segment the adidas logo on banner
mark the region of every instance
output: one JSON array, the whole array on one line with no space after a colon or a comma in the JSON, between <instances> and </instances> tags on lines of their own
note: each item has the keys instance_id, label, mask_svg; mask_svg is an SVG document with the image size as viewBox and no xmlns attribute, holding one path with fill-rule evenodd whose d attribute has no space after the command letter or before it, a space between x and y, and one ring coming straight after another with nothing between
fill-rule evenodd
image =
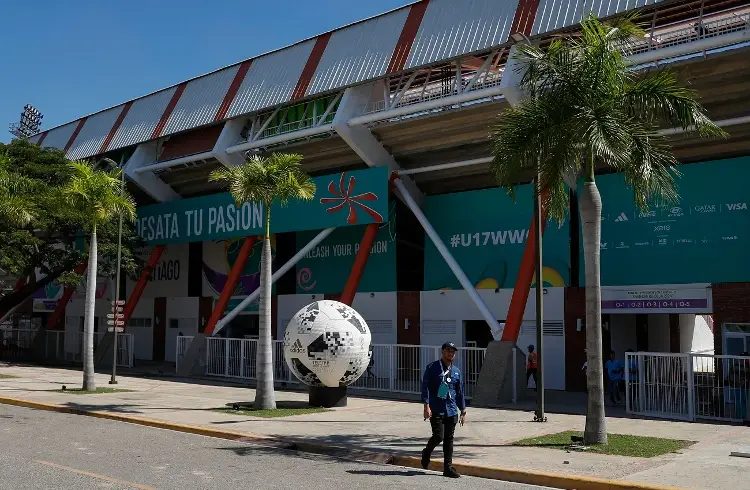
<instances>
[{"instance_id":1,"label":"adidas logo on banner","mask_svg":"<svg viewBox=\"0 0 750 490\"><path fill-rule=\"evenodd\" d=\"M290 352L297 353L305 353L306 351L304 347L302 345L299 339L297 339L290 349Z\"/></svg>"},{"instance_id":2,"label":"adidas logo on banner","mask_svg":"<svg viewBox=\"0 0 750 490\"><path fill-rule=\"evenodd\" d=\"M624 222L628 221L628 219L627 215L623 212L615 219L615 222Z\"/></svg>"}]
</instances>

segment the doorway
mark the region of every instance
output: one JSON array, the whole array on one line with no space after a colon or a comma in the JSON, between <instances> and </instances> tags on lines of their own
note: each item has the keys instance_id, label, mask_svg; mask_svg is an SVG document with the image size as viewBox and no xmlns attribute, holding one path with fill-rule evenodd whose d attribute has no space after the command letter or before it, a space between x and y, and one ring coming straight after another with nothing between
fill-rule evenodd
<instances>
[{"instance_id":1,"label":"doorway","mask_svg":"<svg viewBox=\"0 0 750 490\"><path fill-rule=\"evenodd\" d=\"M259 316L256 314L239 314L232 319L219 333L220 336L231 338L253 338L257 339L259 336Z\"/></svg>"},{"instance_id":2,"label":"doorway","mask_svg":"<svg viewBox=\"0 0 750 490\"><path fill-rule=\"evenodd\" d=\"M482 320L470 320L464 322L464 332L465 346L470 347L487 348L489 343L494 340L492 336L491 331L486 321Z\"/></svg>"}]
</instances>

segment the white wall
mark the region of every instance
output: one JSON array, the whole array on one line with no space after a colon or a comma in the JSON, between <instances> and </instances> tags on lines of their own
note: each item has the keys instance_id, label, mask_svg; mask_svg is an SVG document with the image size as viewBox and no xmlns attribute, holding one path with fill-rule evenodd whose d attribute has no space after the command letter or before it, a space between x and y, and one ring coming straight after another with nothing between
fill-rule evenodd
<instances>
[{"instance_id":1,"label":"white wall","mask_svg":"<svg viewBox=\"0 0 750 490\"><path fill-rule=\"evenodd\" d=\"M714 337L706 319L703 315L682 314L679 316L680 334L680 352L684 353L688 352L709 353L713 354L714 350Z\"/></svg>"},{"instance_id":2,"label":"white wall","mask_svg":"<svg viewBox=\"0 0 750 490\"><path fill-rule=\"evenodd\" d=\"M277 339L283 340L285 331L288 324L296 313L305 306L309 305L310 303L324 299L322 294L302 294L298 295L278 295L277 326Z\"/></svg>"},{"instance_id":3,"label":"white wall","mask_svg":"<svg viewBox=\"0 0 750 490\"><path fill-rule=\"evenodd\" d=\"M378 292L376 293L357 293L352 305L355 310L359 312L368 324L372 335L372 344L397 344L397 292Z\"/></svg>"},{"instance_id":4,"label":"white wall","mask_svg":"<svg viewBox=\"0 0 750 490\"><path fill-rule=\"evenodd\" d=\"M610 315L609 320L609 327L611 342L611 349L615 351L619 359L624 359L624 352L629 349L637 351L636 315Z\"/></svg>"},{"instance_id":5,"label":"white wall","mask_svg":"<svg viewBox=\"0 0 750 490\"><path fill-rule=\"evenodd\" d=\"M111 307L110 300L106 299L97 299L95 302L95 315L98 319L98 332L106 332L107 324L107 314L111 312ZM85 317L85 299L71 299L66 307L65 316L72 316ZM66 330L68 328L66 324Z\"/></svg>"},{"instance_id":6,"label":"white wall","mask_svg":"<svg viewBox=\"0 0 750 490\"><path fill-rule=\"evenodd\" d=\"M421 345L440 345L450 340L460 346L465 345L463 323L470 320L484 320L476 306L464 290L448 290L444 291L421 291ZM565 390L565 372L564 317L564 288L546 288L546 293L543 298L545 326L550 325L545 330L545 358L547 362L544 366L546 388ZM505 322L513 291L512 289L501 289L497 293L493 290L477 290L490 310L501 324ZM526 345L536 344L535 322L536 310L536 300L533 290L528 299L517 344L526 352Z\"/></svg>"},{"instance_id":7,"label":"white wall","mask_svg":"<svg viewBox=\"0 0 750 490\"><path fill-rule=\"evenodd\" d=\"M545 389L560 390L565 390L565 347L564 326L562 322L547 322L545 319L544 326L544 343L542 356L544 357L543 368L545 379ZM536 327L535 322L531 322L525 321L522 325L517 345L521 348L524 353L528 355L528 345L534 345L538 350L538 345L536 335ZM533 377L529 382L529 386L534 386ZM519 374L525 376L525 372Z\"/></svg>"},{"instance_id":8,"label":"white wall","mask_svg":"<svg viewBox=\"0 0 750 490\"><path fill-rule=\"evenodd\" d=\"M177 337L180 332L185 336L194 336L198 334L199 298L191 297L172 297L167 298L166 311L167 322L166 326L165 347L165 361L174 362L176 354L176 341ZM172 328L171 325L176 318L178 324L176 328Z\"/></svg>"},{"instance_id":9,"label":"white wall","mask_svg":"<svg viewBox=\"0 0 750 490\"><path fill-rule=\"evenodd\" d=\"M647 319L648 323L648 349L652 352L670 352L670 337L669 314L649 314Z\"/></svg>"},{"instance_id":10,"label":"white wall","mask_svg":"<svg viewBox=\"0 0 750 490\"><path fill-rule=\"evenodd\" d=\"M142 298L136 306L132 315L131 320L126 329L126 333L133 334L134 350L134 358L140 360L153 360L154 306L154 300L150 298ZM150 326L135 326L132 319L150 319Z\"/></svg>"},{"instance_id":11,"label":"white wall","mask_svg":"<svg viewBox=\"0 0 750 490\"><path fill-rule=\"evenodd\" d=\"M463 322L471 320L484 320L476 306L464 290L448 290L444 291L421 291L421 345L441 345L448 340L460 345L464 345ZM496 294L494 290L478 290L479 294L499 322L504 323L508 311L513 289L501 289ZM564 322L564 288L546 288L547 292L544 296L544 322ZM530 293L523 318L524 321L535 321L536 309L535 295Z\"/></svg>"},{"instance_id":12,"label":"white wall","mask_svg":"<svg viewBox=\"0 0 750 490\"><path fill-rule=\"evenodd\" d=\"M188 295L189 244L167 245L161 256L158 264L152 273L149 281L141 297L145 298L168 297L187 297ZM145 248L139 253L144 260L148 260L152 248ZM128 278L127 285L128 296L133 290L136 282Z\"/></svg>"}]
</instances>

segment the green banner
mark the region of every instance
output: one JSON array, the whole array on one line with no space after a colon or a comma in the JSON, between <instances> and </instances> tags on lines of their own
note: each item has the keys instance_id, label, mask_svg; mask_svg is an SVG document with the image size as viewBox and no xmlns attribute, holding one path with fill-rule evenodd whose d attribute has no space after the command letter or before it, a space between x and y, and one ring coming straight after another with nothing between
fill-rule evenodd
<instances>
[{"instance_id":1,"label":"green banner","mask_svg":"<svg viewBox=\"0 0 750 490\"><path fill-rule=\"evenodd\" d=\"M317 294L336 294L342 292L350 273L366 227L362 226L352 226L336 230L298 262L296 269L297 273L296 281L298 294L312 293ZM370 292L396 291L396 227L395 202L391 202L388 222L380 226L363 275L357 291ZM299 232L296 238L298 251L303 247L317 234L313 232Z\"/></svg>"},{"instance_id":2,"label":"green banner","mask_svg":"<svg viewBox=\"0 0 750 490\"><path fill-rule=\"evenodd\" d=\"M646 211L638 210L634 203L632 190L620 175L606 175L596 178L602 199L601 285L631 285L734 282L750 281L750 213L747 206L750 201L750 157L739 158L683 165L678 168L682 174L677 181L681 202L668 206L652 206ZM581 277L584 278L583 259L581 254Z\"/></svg>"},{"instance_id":3,"label":"green banner","mask_svg":"<svg viewBox=\"0 0 750 490\"><path fill-rule=\"evenodd\" d=\"M284 207L274 203L271 213L272 232L277 233L386 222L388 210L388 168L378 167L329 175L313 179L317 186L316 197L311 201L292 200ZM151 245L213 240L239 237L263 233L264 217L264 206L259 203L246 203L238 208L230 194L221 193L139 207L136 225L137 232Z\"/></svg>"},{"instance_id":4,"label":"green banner","mask_svg":"<svg viewBox=\"0 0 750 490\"><path fill-rule=\"evenodd\" d=\"M533 214L532 188L528 185L517 188L516 202L509 198L505 190L498 188L426 197L425 202L425 214L453 256L477 289L514 288ZM567 222L560 226L554 222L548 222L543 242L544 266L542 275L546 286L559 287L567 285L569 278L569 226ZM449 289L461 289L460 284L430 239L425 237L425 270L424 277L426 290Z\"/></svg>"}]
</instances>

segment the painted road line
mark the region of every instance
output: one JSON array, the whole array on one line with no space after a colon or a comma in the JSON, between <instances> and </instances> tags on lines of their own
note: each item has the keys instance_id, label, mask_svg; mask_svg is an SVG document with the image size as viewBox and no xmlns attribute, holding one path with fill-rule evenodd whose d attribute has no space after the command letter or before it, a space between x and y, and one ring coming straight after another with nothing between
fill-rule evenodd
<instances>
[{"instance_id":1,"label":"painted road line","mask_svg":"<svg viewBox=\"0 0 750 490\"><path fill-rule=\"evenodd\" d=\"M156 488L124 480L119 479L105 475L78 469L43 460L34 460L36 463L57 469L77 474L112 483L123 485L141 490L156 490Z\"/></svg>"}]
</instances>

